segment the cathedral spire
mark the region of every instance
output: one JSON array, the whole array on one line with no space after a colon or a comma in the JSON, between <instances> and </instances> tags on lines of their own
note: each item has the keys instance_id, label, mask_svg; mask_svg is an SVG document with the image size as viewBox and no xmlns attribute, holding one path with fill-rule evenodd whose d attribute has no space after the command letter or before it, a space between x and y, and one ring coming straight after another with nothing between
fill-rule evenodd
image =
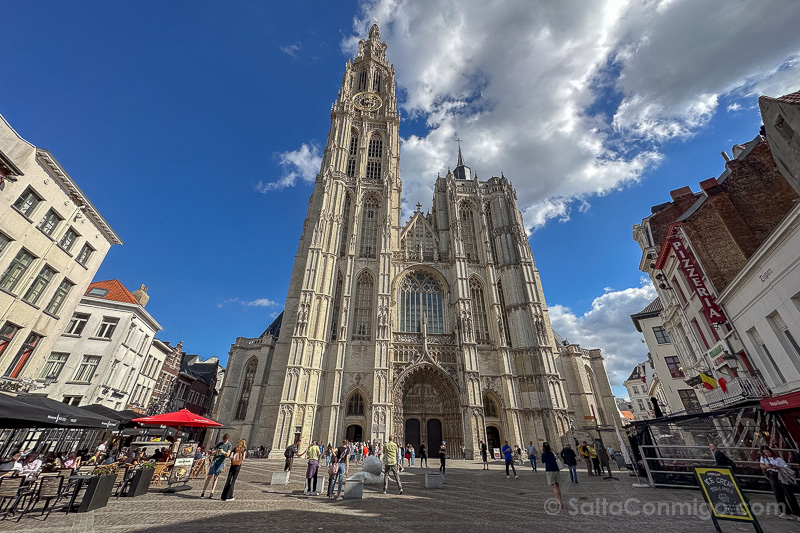
<instances>
[{"instance_id":1,"label":"cathedral spire","mask_svg":"<svg viewBox=\"0 0 800 533\"><path fill-rule=\"evenodd\" d=\"M461 148L461 144L462 140L458 138L454 140L458 143L458 158L457 165L453 172L456 179L465 180L472 180L472 175L470 167L466 166L463 159Z\"/></svg>"}]
</instances>

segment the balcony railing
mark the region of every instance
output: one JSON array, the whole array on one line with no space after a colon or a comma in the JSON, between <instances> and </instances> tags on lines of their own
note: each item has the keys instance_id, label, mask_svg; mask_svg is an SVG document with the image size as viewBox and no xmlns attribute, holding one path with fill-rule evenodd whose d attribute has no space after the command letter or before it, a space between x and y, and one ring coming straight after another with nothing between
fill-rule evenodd
<instances>
[{"instance_id":1,"label":"balcony railing","mask_svg":"<svg viewBox=\"0 0 800 533\"><path fill-rule=\"evenodd\" d=\"M718 386L711 390L705 391L705 397L710 407L716 407L734 404L751 399L757 399L769 397L771 393L768 387L760 378L752 376L741 376L727 381L727 392L723 392L721 387Z\"/></svg>"}]
</instances>

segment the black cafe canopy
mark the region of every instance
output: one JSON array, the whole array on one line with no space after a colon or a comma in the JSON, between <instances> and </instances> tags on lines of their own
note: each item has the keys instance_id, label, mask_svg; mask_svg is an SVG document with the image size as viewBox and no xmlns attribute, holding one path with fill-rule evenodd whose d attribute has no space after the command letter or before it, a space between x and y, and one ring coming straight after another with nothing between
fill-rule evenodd
<instances>
[{"instance_id":1,"label":"black cafe canopy","mask_svg":"<svg viewBox=\"0 0 800 533\"><path fill-rule=\"evenodd\" d=\"M22 394L15 396L0 394L0 428L46 427L97 428L115 430L119 425L120 421L88 411L79 407L73 406L37 394Z\"/></svg>"},{"instance_id":2,"label":"black cafe canopy","mask_svg":"<svg viewBox=\"0 0 800 533\"><path fill-rule=\"evenodd\" d=\"M101 404L91 404L80 408L91 412L97 415L109 418L120 422L120 426L128 425L132 419L142 416L141 414L131 410L123 410L117 411Z\"/></svg>"}]
</instances>

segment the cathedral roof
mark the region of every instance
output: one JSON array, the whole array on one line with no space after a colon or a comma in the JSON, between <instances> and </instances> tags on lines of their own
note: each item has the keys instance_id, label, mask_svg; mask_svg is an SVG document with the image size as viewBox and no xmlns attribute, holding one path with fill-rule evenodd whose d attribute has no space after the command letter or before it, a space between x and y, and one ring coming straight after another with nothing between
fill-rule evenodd
<instances>
[{"instance_id":1,"label":"cathedral roof","mask_svg":"<svg viewBox=\"0 0 800 533\"><path fill-rule=\"evenodd\" d=\"M568 341L565 339L559 334L554 330L553 329L553 334L556 342L559 346L563 346L568 344Z\"/></svg>"},{"instance_id":2,"label":"cathedral roof","mask_svg":"<svg viewBox=\"0 0 800 533\"><path fill-rule=\"evenodd\" d=\"M284 312L282 311L273 321L268 327L262 334L261 337L269 336L278 337L280 332Z\"/></svg>"}]
</instances>

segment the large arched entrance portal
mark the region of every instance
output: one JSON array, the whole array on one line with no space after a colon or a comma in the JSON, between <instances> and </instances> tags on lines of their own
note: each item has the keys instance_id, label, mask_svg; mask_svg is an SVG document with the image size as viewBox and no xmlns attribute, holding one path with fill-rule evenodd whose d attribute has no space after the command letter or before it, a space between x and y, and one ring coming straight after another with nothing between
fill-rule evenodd
<instances>
[{"instance_id":1,"label":"large arched entrance portal","mask_svg":"<svg viewBox=\"0 0 800 533\"><path fill-rule=\"evenodd\" d=\"M417 451L422 443L428 448L428 456L436 456L442 439L447 441L448 450L459 450L463 441L463 429L460 410L458 389L451 377L438 367L430 363L425 362L415 364L405 370L398 378L393 391L394 413L394 434L402 436L403 442L412 444Z\"/></svg>"}]
</instances>

